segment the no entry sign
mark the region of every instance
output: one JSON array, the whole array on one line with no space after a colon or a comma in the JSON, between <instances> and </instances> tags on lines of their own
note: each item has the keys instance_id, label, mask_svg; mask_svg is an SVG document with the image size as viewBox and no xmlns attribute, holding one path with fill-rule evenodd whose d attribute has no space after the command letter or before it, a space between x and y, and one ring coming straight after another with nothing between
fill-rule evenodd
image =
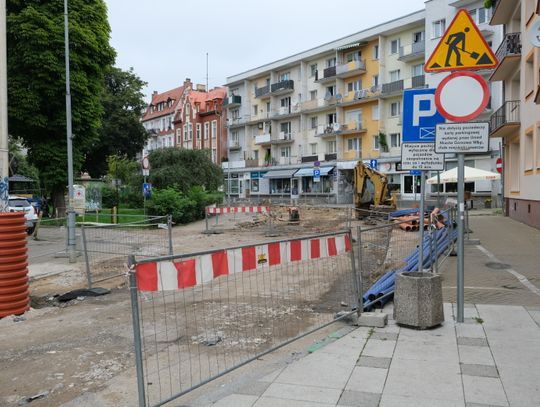
<instances>
[{"instance_id":1,"label":"no entry sign","mask_svg":"<svg viewBox=\"0 0 540 407\"><path fill-rule=\"evenodd\" d=\"M466 71L464 72L456 72L444 78L436 89L435 98L435 102L438 112L446 118L455 122L465 122L474 119L483 112L489 101L490 94L488 85L484 79L476 73Z\"/></svg>"},{"instance_id":2,"label":"no entry sign","mask_svg":"<svg viewBox=\"0 0 540 407\"><path fill-rule=\"evenodd\" d=\"M501 157L498 157L496 161L496 169L498 173L502 173L503 171L503 161Z\"/></svg>"}]
</instances>

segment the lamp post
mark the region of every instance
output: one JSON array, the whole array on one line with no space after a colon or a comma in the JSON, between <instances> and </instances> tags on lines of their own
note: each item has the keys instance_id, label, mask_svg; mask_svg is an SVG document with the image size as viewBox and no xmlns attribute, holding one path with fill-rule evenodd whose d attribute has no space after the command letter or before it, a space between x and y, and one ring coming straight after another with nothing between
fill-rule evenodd
<instances>
[{"instance_id":1,"label":"lamp post","mask_svg":"<svg viewBox=\"0 0 540 407\"><path fill-rule=\"evenodd\" d=\"M67 250L70 263L76 262L76 247L75 224L75 214L73 206L74 195L73 182L74 184L73 169L73 149L72 142L73 138L72 131L71 104L70 81L69 37L68 4L68 0L64 0L64 29L65 51L65 68L66 72L65 76L66 94L66 132L67 142L68 188L67 221L68 235Z\"/></svg>"},{"instance_id":2,"label":"lamp post","mask_svg":"<svg viewBox=\"0 0 540 407\"><path fill-rule=\"evenodd\" d=\"M8 145L7 100L7 60L6 27L6 0L0 0L0 212L7 212L9 195L8 187L9 167Z\"/></svg>"}]
</instances>

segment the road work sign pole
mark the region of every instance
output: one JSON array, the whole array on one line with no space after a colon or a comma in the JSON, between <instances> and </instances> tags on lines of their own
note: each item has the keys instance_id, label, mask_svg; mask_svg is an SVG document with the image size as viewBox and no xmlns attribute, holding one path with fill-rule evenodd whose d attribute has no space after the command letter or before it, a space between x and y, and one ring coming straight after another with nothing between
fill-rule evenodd
<instances>
[{"instance_id":1,"label":"road work sign pole","mask_svg":"<svg viewBox=\"0 0 540 407\"><path fill-rule=\"evenodd\" d=\"M458 157L458 217L457 222L458 228L457 251L458 253L457 260L457 322L464 322L464 211L464 154L459 152Z\"/></svg>"},{"instance_id":2,"label":"road work sign pole","mask_svg":"<svg viewBox=\"0 0 540 407\"><path fill-rule=\"evenodd\" d=\"M423 271L424 255L424 238L425 234L424 229L425 200L425 171L421 171L420 177L421 183L421 187L420 194L421 192L420 202L419 219L420 237L418 269L419 273Z\"/></svg>"}]
</instances>

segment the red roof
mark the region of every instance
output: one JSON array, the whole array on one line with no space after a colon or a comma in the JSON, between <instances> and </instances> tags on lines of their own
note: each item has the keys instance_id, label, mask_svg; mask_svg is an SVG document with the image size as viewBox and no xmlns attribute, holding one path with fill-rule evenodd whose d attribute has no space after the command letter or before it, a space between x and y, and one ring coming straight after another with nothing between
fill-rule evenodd
<instances>
[{"instance_id":1,"label":"red roof","mask_svg":"<svg viewBox=\"0 0 540 407\"><path fill-rule=\"evenodd\" d=\"M189 103L193 106L198 103L200 106L200 112L206 112L206 102L212 101L218 99L223 100L227 93L227 89L222 87L219 88L215 88L209 91L210 92L192 91L190 92L188 97Z\"/></svg>"},{"instance_id":2,"label":"red roof","mask_svg":"<svg viewBox=\"0 0 540 407\"><path fill-rule=\"evenodd\" d=\"M184 86L183 86L161 93L152 95L152 100L143 116L142 120L145 121L166 115L170 114L174 112L179 101L184 91ZM174 101L170 107L166 106L161 110L159 112L156 108L152 113L151 106L156 106L160 103L169 101L170 100Z\"/></svg>"}]
</instances>

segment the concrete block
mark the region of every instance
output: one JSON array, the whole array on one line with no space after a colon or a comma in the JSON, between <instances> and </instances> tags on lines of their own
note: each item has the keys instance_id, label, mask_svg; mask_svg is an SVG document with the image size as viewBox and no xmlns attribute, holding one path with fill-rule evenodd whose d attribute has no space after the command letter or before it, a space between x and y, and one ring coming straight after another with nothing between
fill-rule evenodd
<instances>
[{"instance_id":1,"label":"concrete block","mask_svg":"<svg viewBox=\"0 0 540 407\"><path fill-rule=\"evenodd\" d=\"M375 312L363 312L358 318L357 322L358 326L382 328L386 326L388 319L387 314Z\"/></svg>"},{"instance_id":2,"label":"concrete block","mask_svg":"<svg viewBox=\"0 0 540 407\"><path fill-rule=\"evenodd\" d=\"M442 285L441 276L426 272L405 272L396 275L396 287L394 297L394 318L398 324L400 324L422 329L430 328L441 324L444 320L444 314L442 292Z\"/></svg>"}]
</instances>

